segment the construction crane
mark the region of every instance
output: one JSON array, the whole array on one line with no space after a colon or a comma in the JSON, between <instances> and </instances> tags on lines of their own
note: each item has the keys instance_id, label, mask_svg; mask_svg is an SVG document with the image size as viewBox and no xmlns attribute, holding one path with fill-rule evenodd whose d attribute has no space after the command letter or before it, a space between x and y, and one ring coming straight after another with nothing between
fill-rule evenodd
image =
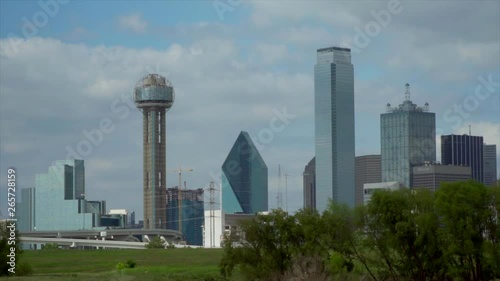
<instances>
[{"instance_id":1,"label":"construction crane","mask_svg":"<svg viewBox=\"0 0 500 281\"><path fill-rule=\"evenodd\" d=\"M181 189L182 183L182 173L185 172L191 172L195 170L191 168L185 168L183 169L181 164L179 164L179 169L169 170L178 174L178 231L182 232L182 187Z\"/></svg>"}]
</instances>

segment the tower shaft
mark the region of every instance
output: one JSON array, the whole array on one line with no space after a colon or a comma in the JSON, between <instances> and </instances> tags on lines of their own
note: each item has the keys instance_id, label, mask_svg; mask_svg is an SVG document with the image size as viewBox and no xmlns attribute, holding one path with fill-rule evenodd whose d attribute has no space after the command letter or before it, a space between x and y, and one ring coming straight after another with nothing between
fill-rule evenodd
<instances>
[{"instance_id":1,"label":"tower shaft","mask_svg":"<svg viewBox=\"0 0 500 281\"><path fill-rule=\"evenodd\" d=\"M143 176L144 216L144 229L166 228L166 191L165 187L166 177L166 161L165 144L166 140L165 111L165 107L143 107L143 145L144 149L143 160Z\"/></svg>"}]
</instances>

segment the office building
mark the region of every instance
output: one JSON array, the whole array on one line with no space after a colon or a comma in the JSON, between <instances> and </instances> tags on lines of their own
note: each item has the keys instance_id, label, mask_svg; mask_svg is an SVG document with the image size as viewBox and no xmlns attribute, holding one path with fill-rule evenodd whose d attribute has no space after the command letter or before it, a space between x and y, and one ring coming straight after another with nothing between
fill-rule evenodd
<instances>
[{"instance_id":1,"label":"office building","mask_svg":"<svg viewBox=\"0 0 500 281\"><path fill-rule=\"evenodd\" d=\"M170 229L179 230L179 226L178 222L180 217L182 221L182 226L183 240L185 240L188 245L203 245L203 231L202 226L204 222L204 199L203 197L204 193L203 189L189 190L181 190L182 201L181 204L181 216L179 216L179 191L177 187L166 189L167 199L166 213L167 221L167 228Z\"/></svg>"},{"instance_id":2,"label":"office building","mask_svg":"<svg viewBox=\"0 0 500 281\"><path fill-rule=\"evenodd\" d=\"M313 157L305 167L303 175L303 204L304 208L316 209L316 186L315 179L316 181L315 170L315 157Z\"/></svg>"},{"instance_id":3,"label":"office building","mask_svg":"<svg viewBox=\"0 0 500 281\"><path fill-rule=\"evenodd\" d=\"M327 208L329 200L331 200L351 206L355 206L355 143L354 120L354 70L351 60L351 49L331 47L317 50L317 62L314 69L315 113L315 134L316 198L316 209L321 212Z\"/></svg>"},{"instance_id":4,"label":"office building","mask_svg":"<svg viewBox=\"0 0 500 281\"><path fill-rule=\"evenodd\" d=\"M412 168L417 165L421 165L426 162L435 162L436 158L435 125L435 113L430 113L427 102L424 107L419 107L410 100L410 86L407 82L405 94L405 101L397 107L392 107L388 103L386 113L381 114L381 158L382 180L384 182L396 181L400 183L405 187L411 187Z\"/></svg>"},{"instance_id":5,"label":"office building","mask_svg":"<svg viewBox=\"0 0 500 281\"><path fill-rule=\"evenodd\" d=\"M357 156L355 159L355 182L356 205L363 205L363 200L364 196L363 191L363 185L367 183L377 183L381 182L381 155L365 155L363 156Z\"/></svg>"},{"instance_id":6,"label":"office building","mask_svg":"<svg viewBox=\"0 0 500 281\"><path fill-rule=\"evenodd\" d=\"M21 201L17 203L17 211L16 215L18 216L18 229L22 231L31 231L34 229L35 207L35 188L25 188L21 190Z\"/></svg>"},{"instance_id":7,"label":"office building","mask_svg":"<svg viewBox=\"0 0 500 281\"><path fill-rule=\"evenodd\" d=\"M257 149L247 132L242 131L239 135L222 166L222 210L227 214L240 213L252 214L268 210L268 169Z\"/></svg>"},{"instance_id":8,"label":"office building","mask_svg":"<svg viewBox=\"0 0 500 281\"><path fill-rule=\"evenodd\" d=\"M441 161L443 165L470 166L473 180L483 183L484 182L483 157L483 136L473 136L463 134L465 135L445 135L441 136Z\"/></svg>"},{"instance_id":9,"label":"office building","mask_svg":"<svg viewBox=\"0 0 500 281\"><path fill-rule=\"evenodd\" d=\"M484 184L488 186L491 186L496 182L497 178L497 168L496 149L496 145L491 145L483 144L483 158L484 180Z\"/></svg>"},{"instance_id":10,"label":"office building","mask_svg":"<svg viewBox=\"0 0 500 281\"><path fill-rule=\"evenodd\" d=\"M219 248L223 246L224 239L229 239L233 244L237 245L244 240L244 235L241 226L244 222L255 218L257 214L227 214L220 210L215 210L211 213L208 209L205 213L205 221L203 227L203 246L206 248ZM269 212L259 212L258 215L267 215Z\"/></svg>"},{"instance_id":11,"label":"office building","mask_svg":"<svg viewBox=\"0 0 500 281\"><path fill-rule=\"evenodd\" d=\"M134 100L137 107L143 114L143 194L144 216L144 229L162 229L166 228L166 214L164 208L166 202L165 187L166 177L165 173L166 153L165 149L166 137L166 129L165 122L166 112L172 107L174 100L174 89L171 83L164 77L157 74L148 74L137 83L134 90Z\"/></svg>"},{"instance_id":12,"label":"office building","mask_svg":"<svg viewBox=\"0 0 500 281\"><path fill-rule=\"evenodd\" d=\"M101 216L105 214L105 201L90 201L86 199L85 188L85 169L83 160L59 160L49 167L47 174L37 174L35 188L30 188L21 190L21 201L18 208L19 209L18 218L21 221L19 231L70 230L89 229L102 227L101 220Z\"/></svg>"},{"instance_id":13,"label":"office building","mask_svg":"<svg viewBox=\"0 0 500 281\"><path fill-rule=\"evenodd\" d=\"M371 197L373 196L373 193L379 190L384 190L393 191L401 188L401 184L400 183L396 181L395 181L390 182L369 183L367 183L363 185L363 204L366 205L371 201Z\"/></svg>"},{"instance_id":14,"label":"office building","mask_svg":"<svg viewBox=\"0 0 500 281\"><path fill-rule=\"evenodd\" d=\"M465 181L471 179L471 168L469 167L448 165L430 164L423 164L425 165L413 167L413 174L412 189L428 189L432 191L436 191L440 187L442 182L448 182Z\"/></svg>"}]
</instances>

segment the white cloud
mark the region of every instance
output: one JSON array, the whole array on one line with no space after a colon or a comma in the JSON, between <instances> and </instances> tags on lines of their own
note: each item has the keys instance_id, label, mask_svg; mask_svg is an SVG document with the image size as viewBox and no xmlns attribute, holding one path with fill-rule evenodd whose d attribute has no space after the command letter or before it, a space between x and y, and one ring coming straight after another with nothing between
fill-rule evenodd
<instances>
[{"instance_id":1,"label":"white cloud","mask_svg":"<svg viewBox=\"0 0 500 281\"><path fill-rule=\"evenodd\" d=\"M134 14L126 15L119 17L118 22L120 27L126 29L130 30L136 33L143 33L145 32L148 25L147 21L143 19L141 14L136 13Z\"/></svg>"}]
</instances>

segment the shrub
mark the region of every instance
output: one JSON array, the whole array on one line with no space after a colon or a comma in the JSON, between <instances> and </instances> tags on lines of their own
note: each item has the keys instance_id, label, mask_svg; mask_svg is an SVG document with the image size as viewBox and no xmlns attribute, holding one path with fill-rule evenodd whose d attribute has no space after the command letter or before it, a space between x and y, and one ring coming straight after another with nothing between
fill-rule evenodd
<instances>
[{"instance_id":1,"label":"shrub","mask_svg":"<svg viewBox=\"0 0 500 281\"><path fill-rule=\"evenodd\" d=\"M149 249L165 248L164 243L160 238L161 237L157 236L150 240L150 242L145 246Z\"/></svg>"},{"instance_id":2,"label":"shrub","mask_svg":"<svg viewBox=\"0 0 500 281\"><path fill-rule=\"evenodd\" d=\"M43 245L42 249L45 250L50 250L59 249L59 245L56 243L45 243L47 244Z\"/></svg>"},{"instance_id":3,"label":"shrub","mask_svg":"<svg viewBox=\"0 0 500 281\"><path fill-rule=\"evenodd\" d=\"M128 260L127 261L125 265L126 265L126 268L134 268L136 266L136 262L134 260L130 259Z\"/></svg>"},{"instance_id":4,"label":"shrub","mask_svg":"<svg viewBox=\"0 0 500 281\"><path fill-rule=\"evenodd\" d=\"M121 271L126 268L126 264L122 262L118 262L120 263L117 263L115 267L117 271Z\"/></svg>"},{"instance_id":5,"label":"shrub","mask_svg":"<svg viewBox=\"0 0 500 281\"><path fill-rule=\"evenodd\" d=\"M31 275L33 274L33 270L30 264L26 263L23 262L18 265L16 269L16 275L19 276L26 276Z\"/></svg>"}]
</instances>

